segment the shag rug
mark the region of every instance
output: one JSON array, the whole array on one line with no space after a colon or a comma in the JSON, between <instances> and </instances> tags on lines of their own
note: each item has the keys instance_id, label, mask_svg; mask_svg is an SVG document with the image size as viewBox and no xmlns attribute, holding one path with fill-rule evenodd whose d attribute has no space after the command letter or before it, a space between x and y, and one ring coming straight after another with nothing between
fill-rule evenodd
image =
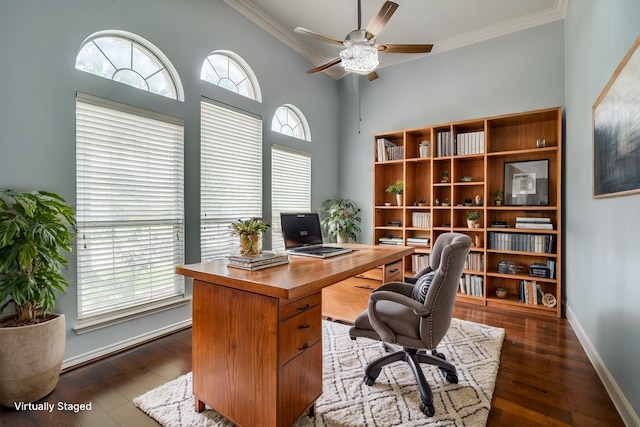
<instances>
[{"instance_id":1,"label":"shag rug","mask_svg":"<svg viewBox=\"0 0 640 427\"><path fill-rule=\"evenodd\" d=\"M312 418L304 415L296 422L296 427L311 426L474 426L486 426L498 369L501 349L505 333L503 329L453 318L447 335L437 348L456 366L459 379L458 384L448 383L437 366L421 365L434 394L435 415L429 418L420 411L420 396L413 373L404 361L385 366L373 386L366 386L363 381L365 365L386 353L379 342L363 338L352 341L348 334L349 326L323 320L323 393L316 403L316 416ZM165 427L191 427L232 426L235 425L207 407L203 413L195 413L190 372L134 399L134 404Z\"/></svg>"}]
</instances>

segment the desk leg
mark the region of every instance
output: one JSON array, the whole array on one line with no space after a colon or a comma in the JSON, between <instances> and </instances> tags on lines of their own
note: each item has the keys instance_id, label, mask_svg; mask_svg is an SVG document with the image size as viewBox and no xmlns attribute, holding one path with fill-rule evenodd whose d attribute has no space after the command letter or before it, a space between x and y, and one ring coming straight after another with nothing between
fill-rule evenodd
<instances>
[{"instance_id":1,"label":"desk leg","mask_svg":"<svg viewBox=\"0 0 640 427\"><path fill-rule=\"evenodd\" d=\"M204 402L197 397L194 396L195 404L195 411L198 413L200 413L204 411L205 409L205 402Z\"/></svg>"},{"instance_id":2,"label":"desk leg","mask_svg":"<svg viewBox=\"0 0 640 427\"><path fill-rule=\"evenodd\" d=\"M309 417L315 417L316 413L316 402L315 402L309 407L308 412Z\"/></svg>"}]
</instances>

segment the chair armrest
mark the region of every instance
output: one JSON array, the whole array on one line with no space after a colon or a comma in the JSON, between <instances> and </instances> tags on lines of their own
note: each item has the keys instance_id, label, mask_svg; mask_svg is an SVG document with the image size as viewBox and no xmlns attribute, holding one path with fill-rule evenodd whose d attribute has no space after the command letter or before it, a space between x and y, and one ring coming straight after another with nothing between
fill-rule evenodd
<instances>
[{"instance_id":1,"label":"chair armrest","mask_svg":"<svg viewBox=\"0 0 640 427\"><path fill-rule=\"evenodd\" d=\"M389 282L372 292L369 299L368 308L368 316L371 324L380 337L385 342L392 343L396 343L396 334L381 318L377 311L376 306L377 302L385 300L394 302L402 305L410 309L416 316L427 317L430 315L430 310L421 303L404 294L408 291L410 296L413 285L400 282Z\"/></svg>"},{"instance_id":2,"label":"chair armrest","mask_svg":"<svg viewBox=\"0 0 640 427\"><path fill-rule=\"evenodd\" d=\"M371 293L369 301L369 308L373 308L375 311L375 305L378 301L385 300L392 301L402 305L412 310L417 316L424 317L428 317L430 314L430 310L422 303L411 298L396 292L379 290Z\"/></svg>"}]
</instances>

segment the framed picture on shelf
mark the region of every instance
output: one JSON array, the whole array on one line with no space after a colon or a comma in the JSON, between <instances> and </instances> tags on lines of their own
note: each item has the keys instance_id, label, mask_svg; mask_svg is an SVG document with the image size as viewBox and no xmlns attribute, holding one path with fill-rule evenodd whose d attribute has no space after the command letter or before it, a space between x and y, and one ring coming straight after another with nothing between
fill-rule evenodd
<instances>
[{"instance_id":1,"label":"framed picture on shelf","mask_svg":"<svg viewBox=\"0 0 640 427\"><path fill-rule=\"evenodd\" d=\"M549 186L549 159L514 162L506 162L504 165L504 203L508 206L545 206L549 204L548 186Z\"/></svg>"},{"instance_id":2,"label":"framed picture on shelf","mask_svg":"<svg viewBox=\"0 0 640 427\"><path fill-rule=\"evenodd\" d=\"M640 36L620 64L598 98L593 107L593 153L594 157L593 174L593 197L598 198L624 195L640 192L640 177L637 167L640 162L640 109L637 102L640 97Z\"/></svg>"}]
</instances>

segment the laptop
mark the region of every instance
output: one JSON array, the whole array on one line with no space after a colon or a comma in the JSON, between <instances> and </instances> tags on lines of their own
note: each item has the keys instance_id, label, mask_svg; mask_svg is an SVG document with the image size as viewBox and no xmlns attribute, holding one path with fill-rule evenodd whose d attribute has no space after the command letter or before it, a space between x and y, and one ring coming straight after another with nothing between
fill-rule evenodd
<instances>
[{"instance_id":1,"label":"laptop","mask_svg":"<svg viewBox=\"0 0 640 427\"><path fill-rule=\"evenodd\" d=\"M321 258L325 258L344 254L352 251L351 248L327 245L323 245L322 235L319 216L317 213L281 213L281 224L285 245L285 251L289 254Z\"/></svg>"}]
</instances>

